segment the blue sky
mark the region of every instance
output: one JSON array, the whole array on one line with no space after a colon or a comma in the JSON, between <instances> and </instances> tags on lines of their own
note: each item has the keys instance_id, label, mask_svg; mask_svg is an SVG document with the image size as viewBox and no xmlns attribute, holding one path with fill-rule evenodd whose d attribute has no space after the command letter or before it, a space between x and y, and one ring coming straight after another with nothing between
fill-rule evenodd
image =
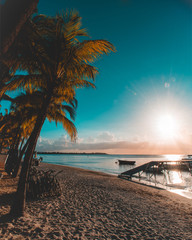
<instances>
[{"instance_id":1,"label":"blue sky","mask_svg":"<svg viewBox=\"0 0 192 240\"><path fill-rule=\"evenodd\" d=\"M54 15L62 9L76 9L82 18L83 27L87 29L91 39L106 39L115 45L117 52L105 56L94 64L100 72L96 79L97 90L83 89L77 91L78 106L77 115L75 122L78 130L78 141L72 145L61 125L56 128L54 124L45 123L41 135L38 148L40 150L81 151L99 151L111 153L189 153L192 146L191 135L192 131L191 122L192 112L191 107L192 97L192 8L190 1L174 0L132 0L94 1L82 0L48 1L40 0L38 7L39 13ZM168 137L165 133L170 129L170 125L176 125ZM171 122L164 123L168 114ZM163 126L158 129L158 124Z\"/></svg>"},{"instance_id":2,"label":"blue sky","mask_svg":"<svg viewBox=\"0 0 192 240\"><path fill-rule=\"evenodd\" d=\"M42 130L37 149L44 151L59 151L123 153L142 154L169 154L192 153L192 126L191 122L192 114L192 9L191 0L96 0L58 0L50 1L40 0L38 6L38 12L49 15L54 15L63 9L76 9L82 18L82 24L87 30L91 39L106 39L115 45L117 52L104 56L94 64L100 70L96 80L96 90L90 89L81 89L77 91L78 106L77 115L75 123L78 131L78 139L76 143L71 143L65 132L60 125L56 128L55 124L46 122Z\"/></svg>"}]
</instances>

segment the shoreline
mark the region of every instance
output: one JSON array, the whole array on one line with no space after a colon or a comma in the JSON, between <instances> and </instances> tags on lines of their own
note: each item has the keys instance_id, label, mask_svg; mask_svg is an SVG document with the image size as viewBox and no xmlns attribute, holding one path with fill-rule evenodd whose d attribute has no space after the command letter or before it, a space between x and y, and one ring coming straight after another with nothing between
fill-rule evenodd
<instances>
[{"instance_id":1,"label":"shoreline","mask_svg":"<svg viewBox=\"0 0 192 240\"><path fill-rule=\"evenodd\" d=\"M154 189L118 178L109 174L67 166L55 165L53 164L41 163L38 169L51 169L57 171L64 170L57 176L62 188L62 196L55 198L49 198L28 202L26 209L26 216L9 222L0 224L0 238L3 239L134 239L132 240L143 239L155 240L164 239L191 239L192 211L192 204L191 200L165 190ZM5 193L8 194L14 183L13 178L10 184L6 186L0 188L0 202L4 198L3 207L0 213L1 215L8 213L10 201L5 201Z\"/></svg>"},{"instance_id":2,"label":"shoreline","mask_svg":"<svg viewBox=\"0 0 192 240\"><path fill-rule=\"evenodd\" d=\"M145 186L163 190L176 194L185 198L190 199L192 200L192 192L182 190L178 188L171 187L160 184L157 184L158 186L155 185L155 183L151 183L151 185L145 181L140 181L136 179L132 178L135 180L128 180L131 182ZM119 174L113 173L102 172L100 171L87 169L79 167L65 165L59 164L48 163L44 162L45 164L49 164L59 166L69 167L76 168L80 170L92 171L94 173L98 173L98 172L109 175L117 177L119 176Z\"/></svg>"},{"instance_id":3,"label":"shoreline","mask_svg":"<svg viewBox=\"0 0 192 240\"><path fill-rule=\"evenodd\" d=\"M26 211L26 216L22 217L17 220L11 220L0 224L0 238L3 239L99 239L131 239L135 240L142 239L154 240L165 239L191 239L192 211L192 204L191 200L165 190L161 190L152 188L118 178L109 174L68 166L41 163L38 169L51 169L57 171L64 170L57 176L61 186L63 194L59 197L42 199L35 201L27 202ZM13 192L15 180L11 178L9 184L3 187L3 181L0 181L0 202L2 206L0 210L0 216L7 214L10 207L10 204L14 197Z\"/></svg>"},{"instance_id":4,"label":"shoreline","mask_svg":"<svg viewBox=\"0 0 192 240\"><path fill-rule=\"evenodd\" d=\"M65 169L69 168L71 170L78 171L82 173L84 172L88 174L92 174L97 176L110 177L116 178L128 184L134 184L140 186L141 188L144 187L146 191L148 189L146 188L153 189L158 191L162 191L166 194L164 195L169 195L170 192L170 196L179 200L180 198L187 202L191 203L191 207L192 205L192 201L188 200L190 199L181 195L168 190L164 188L158 187L152 185L148 185L144 183L141 183L138 181L131 180L129 181L125 179L118 178L118 174L115 174L98 171L94 170L86 169L78 167L64 165L48 163L41 163L40 167L38 168L40 169L51 168L48 166L53 166L53 170L56 169L58 170L56 171L62 170L59 168L63 168Z\"/></svg>"}]
</instances>

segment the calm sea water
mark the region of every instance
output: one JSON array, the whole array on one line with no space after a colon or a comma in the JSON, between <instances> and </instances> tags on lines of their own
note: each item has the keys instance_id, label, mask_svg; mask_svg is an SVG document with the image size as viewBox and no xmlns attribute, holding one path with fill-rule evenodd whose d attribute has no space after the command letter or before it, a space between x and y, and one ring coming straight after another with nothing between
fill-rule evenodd
<instances>
[{"instance_id":1,"label":"calm sea water","mask_svg":"<svg viewBox=\"0 0 192 240\"><path fill-rule=\"evenodd\" d=\"M68 154L39 154L38 156L43 158L43 162L55 164L76 167L96 171L117 175L123 172L132 168L143 164L152 161L157 161L170 160L174 161L182 159L185 156L181 155L103 155L98 154L94 155L92 154L88 155ZM169 191L173 191L179 194L192 199L192 177L190 172L170 171L161 175L157 175L156 177L146 174L143 175L143 179L140 181L149 185L153 185L163 187ZM137 162L134 166L124 165L118 165L118 159L133 160Z\"/></svg>"}]
</instances>

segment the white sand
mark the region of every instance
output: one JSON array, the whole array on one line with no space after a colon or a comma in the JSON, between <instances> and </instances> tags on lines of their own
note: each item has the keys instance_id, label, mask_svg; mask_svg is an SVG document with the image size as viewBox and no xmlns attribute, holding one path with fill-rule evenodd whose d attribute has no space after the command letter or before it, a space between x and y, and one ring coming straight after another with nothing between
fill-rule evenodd
<instances>
[{"instance_id":1,"label":"white sand","mask_svg":"<svg viewBox=\"0 0 192 240\"><path fill-rule=\"evenodd\" d=\"M156 240L165 239L169 240L174 239L192 239L192 202L191 200L164 190L160 190L130 182L110 175L69 167L59 166L42 163L40 167L54 169L58 171L63 169L63 171L58 177L61 183L62 189L62 196L55 198L28 202L26 211L27 215L16 220L5 222L0 224L0 239L98 239L147 239ZM12 198L11 192L15 189L14 180L10 180L2 179L0 183L0 201L1 205L0 214L1 214L0 221L5 220L5 215L8 211Z\"/></svg>"}]
</instances>

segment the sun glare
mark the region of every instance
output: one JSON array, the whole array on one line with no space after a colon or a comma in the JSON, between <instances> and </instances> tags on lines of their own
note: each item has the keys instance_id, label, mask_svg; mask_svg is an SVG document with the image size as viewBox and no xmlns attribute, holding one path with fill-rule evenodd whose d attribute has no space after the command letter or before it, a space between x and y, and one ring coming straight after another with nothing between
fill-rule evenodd
<instances>
[{"instance_id":1,"label":"sun glare","mask_svg":"<svg viewBox=\"0 0 192 240\"><path fill-rule=\"evenodd\" d=\"M164 155L165 158L169 161L176 161L181 160L182 156L183 155L173 154L167 154L169 155Z\"/></svg>"},{"instance_id":2,"label":"sun glare","mask_svg":"<svg viewBox=\"0 0 192 240\"><path fill-rule=\"evenodd\" d=\"M156 124L156 128L158 135L159 138L164 139L170 140L175 138L178 134L179 130L179 125L177 120L173 115L169 114L163 114L157 118Z\"/></svg>"},{"instance_id":3,"label":"sun glare","mask_svg":"<svg viewBox=\"0 0 192 240\"><path fill-rule=\"evenodd\" d=\"M180 173L176 171L172 171L171 173L170 171L170 179L173 184L178 184L182 183L181 173L180 175Z\"/></svg>"}]
</instances>

